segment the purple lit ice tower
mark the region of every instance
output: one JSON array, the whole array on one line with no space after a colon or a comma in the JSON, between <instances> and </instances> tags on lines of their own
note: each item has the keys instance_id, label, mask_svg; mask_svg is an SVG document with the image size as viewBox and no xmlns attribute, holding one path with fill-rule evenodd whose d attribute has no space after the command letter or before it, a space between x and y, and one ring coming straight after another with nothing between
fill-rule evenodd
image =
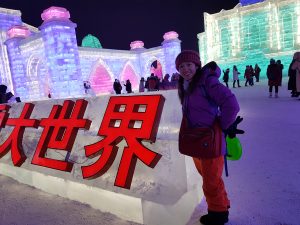
<instances>
[{"instance_id":1,"label":"purple lit ice tower","mask_svg":"<svg viewBox=\"0 0 300 225\"><path fill-rule=\"evenodd\" d=\"M6 47L4 43L6 39L6 31L10 28L15 25L21 25L22 23L21 18L21 14L19 11L13 10L1 9L0 7L0 49L1 55L6 56ZM0 66L0 83L4 83L10 86L12 85L12 81L10 78L11 73L10 70L8 60L6 63L2 63L2 66Z\"/></svg>"},{"instance_id":2,"label":"purple lit ice tower","mask_svg":"<svg viewBox=\"0 0 300 225\"><path fill-rule=\"evenodd\" d=\"M18 96L29 96L30 94L30 86L26 80L26 69L23 62L23 58L21 54L21 51L19 47L21 41L26 38L30 35L30 31L24 26L15 25L10 29L7 31L8 38L5 43L7 47L8 57L10 62L11 70L12 83L14 88L15 95Z\"/></svg>"},{"instance_id":3,"label":"purple lit ice tower","mask_svg":"<svg viewBox=\"0 0 300 225\"><path fill-rule=\"evenodd\" d=\"M43 24L39 28L42 34L49 71L52 76L50 76L49 84L52 88L49 90L54 97L64 97L79 96L84 92L82 87L83 83L80 66L77 42L75 32L76 24L69 20L70 16L69 12L65 8L55 7L50 7L42 13Z\"/></svg>"}]
</instances>

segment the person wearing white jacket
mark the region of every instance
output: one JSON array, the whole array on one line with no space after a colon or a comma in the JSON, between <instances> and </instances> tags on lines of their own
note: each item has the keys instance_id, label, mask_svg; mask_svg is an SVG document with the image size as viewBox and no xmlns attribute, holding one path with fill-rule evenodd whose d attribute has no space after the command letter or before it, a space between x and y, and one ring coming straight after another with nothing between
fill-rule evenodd
<instances>
[{"instance_id":1,"label":"person wearing white jacket","mask_svg":"<svg viewBox=\"0 0 300 225\"><path fill-rule=\"evenodd\" d=\"M233 88L235 88L235 84L237 81L238 87L241 87L239 81L239 77L240 71L239 73L235 64L233 67Z\"/></svg>"}]
</instances>

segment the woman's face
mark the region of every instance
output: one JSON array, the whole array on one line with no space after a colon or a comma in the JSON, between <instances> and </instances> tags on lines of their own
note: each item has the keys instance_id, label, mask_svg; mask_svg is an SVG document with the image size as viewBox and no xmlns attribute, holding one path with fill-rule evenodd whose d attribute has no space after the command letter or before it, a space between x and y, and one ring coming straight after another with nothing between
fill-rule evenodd
<instances>
[{"instance_id":1,"label":"woman's face","mask_svg":"<svg viewBox=\"0 0 300 225\"><path fill-rule=\"evenodd\" d=\"M186 80L189 81L193 78L196 73L196 71L198 68L199 67L194 64L195 63L189 62L185 62L179 65L179 71L180 75Z\"/></svg>"}]
</instances>

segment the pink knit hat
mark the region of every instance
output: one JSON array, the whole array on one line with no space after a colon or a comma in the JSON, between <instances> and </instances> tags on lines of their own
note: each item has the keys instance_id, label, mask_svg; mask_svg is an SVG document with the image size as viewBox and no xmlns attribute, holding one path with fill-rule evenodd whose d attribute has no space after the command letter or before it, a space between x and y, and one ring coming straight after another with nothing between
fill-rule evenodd
<instances>
[{"instance_id":1,"label":"pink knit hat","mask_svg":"<svg viewBox=\"0 0 300 225\"><path fill-rule=\"evenodd\" d=\"M201 63L199 55L196 51L190 50L183 50L176 58L175 62L176 66L176 68L179 72L179 65L185 62L193 62L195 65L200 66L201 66Z\"/></svg>"}]
</instances>

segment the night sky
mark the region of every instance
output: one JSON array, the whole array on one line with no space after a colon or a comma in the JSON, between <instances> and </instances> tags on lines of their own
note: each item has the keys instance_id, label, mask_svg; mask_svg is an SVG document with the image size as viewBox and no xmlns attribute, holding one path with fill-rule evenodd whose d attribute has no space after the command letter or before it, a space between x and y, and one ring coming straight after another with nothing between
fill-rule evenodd
<instances>
[{"instance_id":1,"label":"night sky","mask_svg":"<svg viewBox=\"0 0 300 225\"><path fill-rule=\"evenodd\" d=\"M198 50L197 39L197 34L204 31L203 11L211 14L216 13L224 9L231 9L239 3L239 0L141 0L45 0L0 0L0 7L19 10L22 12L22 20L26 23L38 27L42 24L41 13L50 6L60 6L68 9L71 15L71 20L77 24L76 32L78 44L81 45L82 38L87 34L91 34L97 37L104 48L126 50L130 49L130 42L137 40L142 40L145 44L145 48L150 48L159 46L163 40L163 34L169 31L175 31L179 34L179 38L182 42L182 49L191 49Z\"/></svg>"}]
</instances>

